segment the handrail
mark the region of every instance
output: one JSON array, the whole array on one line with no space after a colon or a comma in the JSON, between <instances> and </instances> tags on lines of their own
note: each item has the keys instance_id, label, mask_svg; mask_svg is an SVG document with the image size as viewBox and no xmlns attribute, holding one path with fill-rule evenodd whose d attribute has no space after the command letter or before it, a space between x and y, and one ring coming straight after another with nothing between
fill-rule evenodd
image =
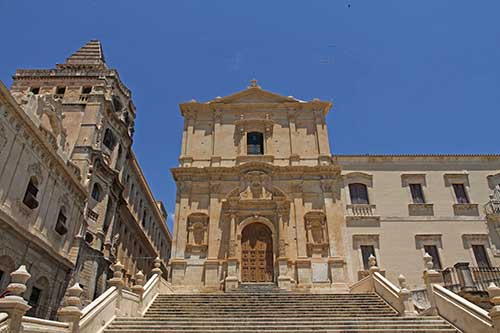
<instances>
[{"instance_id":1,"label":"handrail","mask_svg":"<svg viewBox=\"0 0 500 333\"><path fill-rule=\"evenodd\" d=\"M82 309L82 315L81 320L82 320L97 307L107 299L117 288L115 287L111 287L106 290L106 291L93 301Z\"/></svg>"},{"instance_id":2,"label":"handrail","mask_svg":"<svg viewBox=\"0 0 500 333\"><path fill-rule=\"evenodd\" d=\"M397 297L401 289L396 286L389 280L376 271L373 275L374 275L374 279L382 284L390 291Z\"/></svg>"},{"instance_id":3,"label":"handrail","mask_svg":"<svg viewBox=\"0 0 500 333\"><path fill-rule=\"evenodd\" d=\"M372 291L372 279L371 275L369 275L349 286L350 293L364 293Z\"/></svg>"},{"instance_id":4,"label":"handrail","mask_svg":"<svg viewBox=\"0 0 500 333\"><path fill-rule=\"evenodd\" d=\"M46 326L50 326L64 328L69 328L69 323L62 322L33 317L27 316L23 316L22 321L24 323L30 323L42 325Z\"/></svg>"},{"instance_id":5,"label":"handrail","mask_svg":"<svg viewBox=\"0 0 500 333\"><path fill-rule=\"evenodd\" d=\"M492 320L487 311L447 289L437 284L432 284L432 292L436 300L436 308L440 316L441 316L461 330L466 333L473 333L477 332L486 333L492 333L496 332L493 326Z\"/></svg>"}]
</instances>

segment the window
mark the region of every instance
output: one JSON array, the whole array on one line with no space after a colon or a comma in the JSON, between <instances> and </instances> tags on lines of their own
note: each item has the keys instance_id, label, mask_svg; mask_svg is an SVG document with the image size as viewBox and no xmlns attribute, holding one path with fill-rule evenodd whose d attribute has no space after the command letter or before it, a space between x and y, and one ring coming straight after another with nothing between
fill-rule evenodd
<instances>
[{"instance_id":1,"label":"window","mask_svg":"<svg viewBox=\"0 0 500 333\"><path fill-rule=\"evenodd\" d=\"M472 247L477 266L480 267L487 268L491 267L486 250L484 246L485 245L472 245Z\"/></svg>"},{"instance_id":2,"label":"window","mask_svg":"<svg viewBox=\"0 0 500 333\"><path fill-rule=\"evenodd\" d=\"M353 184L349 184L349 190L351 202L353 204L369 204L367 187L365 184L357 183L351 183Z\"/></svg>"},{"instance_id":3,"label":"window","mask_svg":"<svg viewBox=\"0 0 500 333\"><path fill-rule=\"evenodd\" d=\"M103 143L106 147L112 150L114 147L116 143L114 136L109 128L107 129L106 130L104 136Z\"/></svg>"},{"instance_id":4,"label":"window","mask_svg":"<svg viewBox=\"0 0 500 333\"><path fill-rule=\"evenodd\" d=\"M40 297L42 292L42 290L36 287L32 287L32 291L28 301L28 304L32 307L29 312L29 314L33 316L36 315L37 311L37 307L39 306Z\"/></svg>"},{"instance_id":5,"label":"window","mask_svg":"<svg viewBox=\"0 0 500 333\"><path fill-rule=\"evenodd\" d=\"M146 211L144 211L143 214L142 223L142 225L145 229L146 225L146 220L147 216L146 215Z\"/></svg>"},{"instance_id":6,"label":"window","mask_svg":"<svg viewBox=\"0 0 500 333\"><path fill-rule=\"evenodd\" d=\"M423 193L422 186L420 183L415 183L417 184L409 184L410 189L413 202L414 203L418 204L422 204L426 202L425 201Z\"/></svg>"},{"instance_id":7,"label":"window","mask_svg":"<svg viewBox=\"0 0 500 333\"><path fill-rule=\"evenodd\" d=\"M101 188L99 184L95 183L93 186L92 192L91 195L92 198L97 201L100 201L101 195Z\"/></svg>"},{"instance_id":8,"label":"window","mask_svg":"<svg viewBox=\"0 0 500 333\"><path fill-rule=\"evenodd\" d=\"M90 94L92 90L92 87L90 86L86 86L82 88L82 94Z\"/></svg>"},{"instance_id":9,"label":"window","mask_svg":"<svg viewBox=\"0 0 500 333\"><path fill-rule=\"evenodd\" d=\"M57 87L56 90L56 94L59 95L64 95L66 90L66 87Z\"/></svg>"},{"instance_id":10,"label":"window","mask_svg":"<svg viewBox=\"0 0 500 333\"><path fill-rule=\"evenodd\" d=\"M115 110L115 112L119 112L122 111L123 108L123 104L121 102L119 97L115 96L113 96L112 100L113 106Z\"/></svg>"},{"instance_id":11,"label":"window","mask_svg":"<svg viewBox=\"0 0 500 333\"><path fill-rule=\"evenodd\" d=\"M29 182L23 199L23 203L31 209L35 209L37 208L39 204L36 198L38 192L38 188L37 186L38 184L35 178L32 177Z\"/></svg>"},{"instance_id":12,"label":"window","mask_svg":"<svg viewBox=\"0 0 500 333\"><path fill-rule=\"evenodd\" d=\"M38 87L32 87L30 90L30 92L34 94L34 95L38 95L40 90L40 88Z\"/></svg>"},{"instance_id":13,"label":"window","mask_svg":"<svg viewBox=\"0 0 500 333\"><path fill-rule=\"evenodd\" d=\"M263 155L264 153L263 140L263 134L259 132L249 132L247 135L247 154L250 155Z\"/></svg>"},{"instance_id":14,"label":"window","mask_svg":"<svg viewBox=\"0 0 500 333\"><path fill-rule=\"evenodd\" d=\"M90 232L86 232L85 236L85 240L88 244L92 244L92 243L94 239L94 237Z\"/></svg>"},{"instance_id":15,"label":"window","mask_svg":"<svg viewBox=\"0 0 500 333\"><path fill-rule=\"evenodd\" d=\"M63 235L67 233L67 229L66 222L67 220L65 207L61 207L61 208L58 215L56 224L55 229L58 234Z\"/></svg>"},{"instance_id":16,"label":"window","mask_svg":"<svg viewBox=\"0 0 500 333\"><path fill-rule=\"evenodd\" d=\"M442 267L437 246L433 245L424 245L424 251L429 254L432 258L433 262L433 269L437 270L441 270Z\"/></svg>"},{"instance_id":17,"label":"window","mask_svg":"<svg viewBox=\"0 0 500 333\"><path fill-rule=\"evenodd\" d=\"M373 245L360 245L361 253L362 254L363 266L364 270L368 270L370 268L369 259L371 255L375 256L375 250Z\"/></svg>"},{"instance_id":18,"label":"window","mask_svg":"<svg viewBox=\"0 0 500 333\"><path fill-rule=\"evenodd\" d=\"M466 204L470 203L468 198L464 184L453 184L453 187L457 202L458 203L462 204Z\"/></svg>"}]
</instances>

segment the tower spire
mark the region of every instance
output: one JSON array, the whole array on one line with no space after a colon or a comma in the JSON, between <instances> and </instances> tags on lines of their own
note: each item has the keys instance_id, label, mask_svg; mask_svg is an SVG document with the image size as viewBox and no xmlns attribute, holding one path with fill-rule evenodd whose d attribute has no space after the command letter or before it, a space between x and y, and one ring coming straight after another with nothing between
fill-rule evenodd
<instances>
[{"instance_id":1,"label":"tower spire","mask_svg":"<svg viewBox=\"0 0 500 333\"><path fill-rule=\"evenodd\" d=\"M65 63L62 65L63 67L74 66L86 66L104 68L106 67L104 56L101 43L99 40L91 40L83 46L69 57L67 58Z\"/></svg>"}]
</instances>

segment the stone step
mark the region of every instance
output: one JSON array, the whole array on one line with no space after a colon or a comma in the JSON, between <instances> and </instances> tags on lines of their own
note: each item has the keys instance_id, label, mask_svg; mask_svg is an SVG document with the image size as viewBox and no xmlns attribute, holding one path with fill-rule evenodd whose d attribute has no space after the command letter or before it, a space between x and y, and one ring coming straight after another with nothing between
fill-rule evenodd
<instances>
[{"instance_id":1,"label":"stone step","mask_svg":"<svg viewBox=\"0 0 500 333\"><path fill-rule=\"evenodd\" d=\"M223 322L229 321L233 323L236 319L239 322L260 322L264 321L269 322L295 322L303 323L304 319L284 318L276 318L267 316L269 317L246 318L248 319L243 320L237 317L230 317L218 318L214 317L208 318L177 318L179 317L155 319L142 317L120 318L115 319L117 323L156 323L179 322L204 322L208 323ZM313 322L364 323L384 323L405 322L418 323L422 322L429 323L444 323L443 319L439 317L393 317L389 318L379 317L365 317L357 319L348 319L336 317L311 317L306 321Z\"/></svg>"},{"instance_id":2,"label":"stone step","mask_svg":"<svg viewBox=\"0 0 500 333\"><path fill-rule=\"evenodd\" d=\"M308 329L294 329L292 328L284 330L270 330L265 328L257 331L252 329L228 329L227 328L220 330L205 330L207 329L192 331L191 332L205 333L211 333L307 333L311 332L318 333L394 333L459 333L461 332L453 328L420 328L408 329L378 328L366 329L352 328L330 329L329 330L312 328ZM163 329L152 331L148 328L133 329L119 328L111 328L103 330L106 333L113 333L117 332L122 333L149 333L153 332L157 333L186 332L190 332L181 328Z\"/></svg>"}]
</instances>

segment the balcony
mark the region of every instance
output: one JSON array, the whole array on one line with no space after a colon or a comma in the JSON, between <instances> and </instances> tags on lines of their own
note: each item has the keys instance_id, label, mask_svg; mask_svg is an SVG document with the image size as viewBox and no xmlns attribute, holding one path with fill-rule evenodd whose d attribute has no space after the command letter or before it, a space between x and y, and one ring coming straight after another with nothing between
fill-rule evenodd
<instances>
[{"instance_id":1,"label":"balcony","mask_svg":"<svg viewBox=\"0 0 500 333\"><path fill-rule=\"evenodd\" d=\"M409 216L434 216L433 204L429 203L410 203L409 205L408 203Z\"/></svg>"},{"instance_id":2,"label":"balcony","mask_svg":"<svg viewBox=\"0 0 500 333\"><path fill-rule=\"evenodd\" d=\"M347 204L346 207L346 222L362 221L379 222L380 220L380 216L376 214L376 205L372 204Z\"/></svg>"},{"instance_id":3,"label":"balcony","mask_svg":"<svg viewBox=\"0 0 500 333\"><path fill-rule=\"evenodd\" d=\"M455 203L457 204L453 204L453 209L455 217L456 216L479 216L479 213L478 204L466 203Z\"/></svg>"}]
</instances>

